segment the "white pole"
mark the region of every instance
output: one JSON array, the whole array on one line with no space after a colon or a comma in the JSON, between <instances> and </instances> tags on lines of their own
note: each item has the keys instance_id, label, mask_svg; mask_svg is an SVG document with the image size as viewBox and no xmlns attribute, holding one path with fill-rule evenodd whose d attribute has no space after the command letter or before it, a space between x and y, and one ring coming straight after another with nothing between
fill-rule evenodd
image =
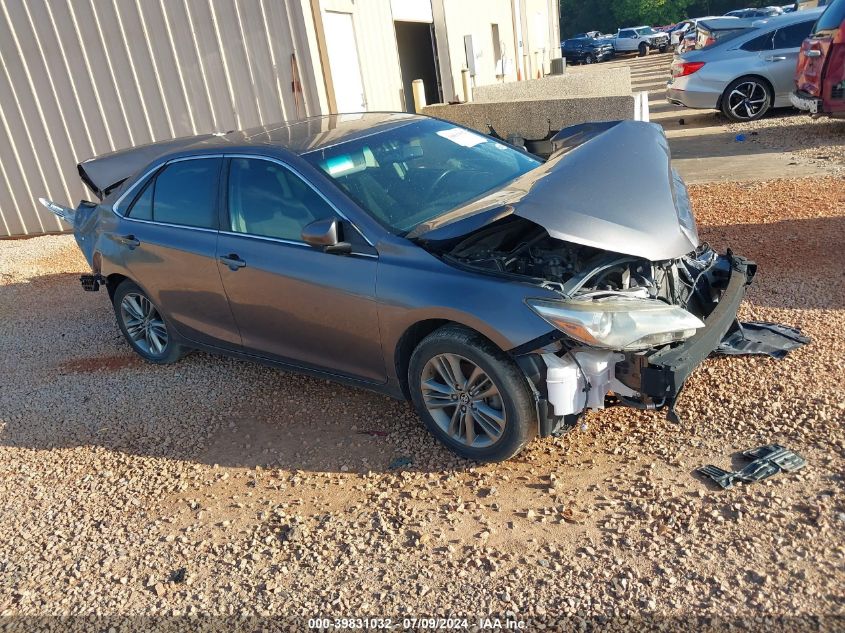
<instances>
[{"instance_id":1,"label":"white pole","mask_svg":"<svg viewBox=\"0 0 845 633\"><path fill-rule=\"evenodd\" d=\"M420 79L415 79L412 83L412 87L415 112L417 113L421 113L423 108L427 105L425 93L424 81Z\"/></svg>"}]
</instances>

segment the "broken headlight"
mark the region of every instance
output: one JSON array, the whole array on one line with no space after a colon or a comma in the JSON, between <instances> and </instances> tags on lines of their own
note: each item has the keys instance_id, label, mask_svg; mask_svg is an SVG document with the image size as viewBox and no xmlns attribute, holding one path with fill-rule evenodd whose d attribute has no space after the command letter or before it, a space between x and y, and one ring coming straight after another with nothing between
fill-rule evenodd
<instances>
[{"instance_id":1,"label":"broken headlight","mask_svg":"<svg viewBox=\"0 0 845 633\"><path fill-rule=\"evenodd\" d=\"M562 301L538 299L530 299L526 302L536 313L553 326L573 339L590 346L615 350L640 350L684 340L694 335L697 329L704 327L704 322L684 309L655 300L611 298L587 301Z\"/></svg>"}]
</instances>

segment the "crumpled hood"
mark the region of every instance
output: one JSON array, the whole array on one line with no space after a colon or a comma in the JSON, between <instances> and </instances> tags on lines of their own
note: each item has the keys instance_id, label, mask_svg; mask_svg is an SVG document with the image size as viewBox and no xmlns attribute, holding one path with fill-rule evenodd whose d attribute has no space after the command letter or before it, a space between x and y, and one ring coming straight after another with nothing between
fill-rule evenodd
<instances>
[{"instance_id":1,"label":"crumpled hood","mask_svg":"<svg viewBox=\"0 0 845 633\"><path fill-rule=\"evenodd\" d=\"M658 125L644 122L620 121L616 122L578 125L563 130L551 141L562 148L544 164L489 195L415 229L409 236L422 240L436 240L446 225L452 225L449 232L454 234L457 224L480 214L493 220L501 218L504 210L543 226L553 238L656 261L677 258L694 250L698 243L685 186L670 166L670 153L665 136ZM477 217L466 226L478 225Z\"/></svg>"}]
</instances>

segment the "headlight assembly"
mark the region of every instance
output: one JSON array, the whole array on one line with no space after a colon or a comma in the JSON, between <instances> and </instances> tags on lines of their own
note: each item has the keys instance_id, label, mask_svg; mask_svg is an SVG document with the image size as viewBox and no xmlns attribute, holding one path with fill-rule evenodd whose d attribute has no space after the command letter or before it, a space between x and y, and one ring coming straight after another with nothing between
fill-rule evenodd
<instances>
[{"instance_id":1,"label":"headlight assembly","mask_svg":"<svg viewBox=\"0 0 845 633\"><path fill-rule=\"evenodd\" d=\"M606 349L631 351L640 350L683 340L693 336L698 328L704 327L704 323L688 311L656 300L640 299L624 299L612 298L587 301L564 301L537 299L526 300L529 307L550 324L570 337L586 345Z\"/></svg>"}]
</instances>

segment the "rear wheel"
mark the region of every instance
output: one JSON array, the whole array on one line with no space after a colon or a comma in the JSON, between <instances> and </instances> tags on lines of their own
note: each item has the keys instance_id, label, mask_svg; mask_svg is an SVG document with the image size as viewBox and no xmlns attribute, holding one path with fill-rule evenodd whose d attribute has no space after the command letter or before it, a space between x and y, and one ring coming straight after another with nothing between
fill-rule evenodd
<instances>
[{"instance_id":1,"label":"rear wheel","mask_svg":"<svg viewBox=\"0 0 845 633\"><path fill-rule=\"evenodd\" d=\"M766 82L756 77L747 76L739 78L729 84L722 96L721 105L722 112L728 119L738 122L750 121L758 119L765 115L772 105L772 91Z\"/></svg>"},{"instance_id":2,"label":"rear wheel","mask_svg":"<svg viewBox=\"0 0 845 633\"><path fill-rule=\"evenodd\" d=\"M175 362L184 355L185 350L177 341L171 328L157 307L140 287L128 279L119 284L114 293L112 300L119 327L132 348L145 360L158 364L166 364Z\"/></svg>"},{"instance_id":3,"label":"rear wheel","mask_svg":"<svg viewBox=\"0 0 845 633\"><path fill-rule=\"evenodd\" d=\"M481 335L460 326L446 326L434 332L422 341L412 355L409 367L409 387L415 409L433 435L451 450L463 458L481 461L501 461L517 455L536 433L537 427L536 407L526 377L513 360Z\"/></svg>"},{"instance_id":4,"label":"rear wheel","mask_svg":"<svg viewBox=\"0 0 845 633\"><path fill-rule=\"evenodd\" d=\"M638 55L641 57L647 56L649 52L649 46L644 42L643 42L639 44L638 51Z\"/></svg>"}]
</instances>

